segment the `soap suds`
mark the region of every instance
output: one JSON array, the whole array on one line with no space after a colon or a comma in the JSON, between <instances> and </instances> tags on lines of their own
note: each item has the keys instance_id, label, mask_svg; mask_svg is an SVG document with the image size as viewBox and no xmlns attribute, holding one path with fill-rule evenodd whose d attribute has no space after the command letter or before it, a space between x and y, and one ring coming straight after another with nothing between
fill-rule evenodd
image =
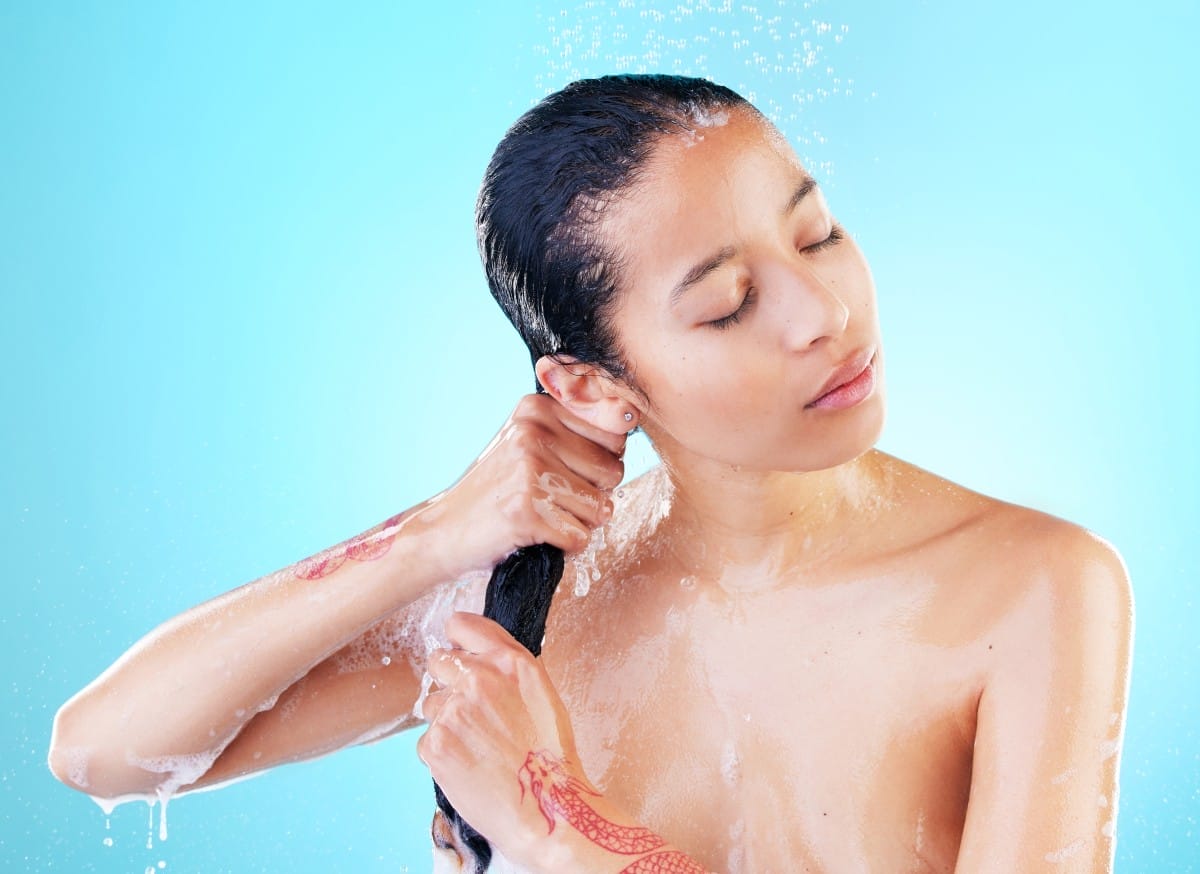
<instances>
[{"instance_id":1,"label":"soap suds","mask_svg":"<svg viewBox=\"0 0 1200 874\"><path fill-rule=\"evenodd\" d=\"M571 557L574 568L574 594L578 597L587 596L593 583L602 579L600 564L610 561L609 556L621 556L633 542L649 543L652 534L670 511L673 497L673 487L664 469L659 464L632 481L617 488L612 495L614 511L608 523L595 529L586 547Z\"/></svg>"},{"instance_id":2,"label":"soap suds","mask_svg":"<svg viewBox=\"0 0 1200 874\"><path fill-rule=\"evenodd\" d=\"M482 613L484 592L491 570L473 572L436 588L412 604L373 626L358 639L334 655L333 659L339 673L349 673L373 669L406 659L414 671L421 671L430 652L434 649L450 646L444 632L445 622L454 611Z\"/></svg>"}]
</instances>

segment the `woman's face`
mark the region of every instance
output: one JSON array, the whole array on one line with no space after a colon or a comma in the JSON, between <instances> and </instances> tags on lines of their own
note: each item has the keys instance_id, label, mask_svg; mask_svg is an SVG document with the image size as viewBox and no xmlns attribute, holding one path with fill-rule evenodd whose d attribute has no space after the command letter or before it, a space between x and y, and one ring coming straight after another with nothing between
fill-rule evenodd
<instances>
[{"instance_id":1,"label":"woman's face","mask_svg":"<svg viewBox=\"0 0 1200 874\"><path fill-rule=\"evenodd\" d=\"M873 280L862 253L848 233L839 233L823 196L776 128L746 109L726 112L727 122L697 127L694 135L666 135L656 145L638 182L607 209L600 232L621 258L621 290L613 321L624 356L649 403L641 402L640 424L664 459L676 464L703 459L750 469L803 471L828 468L859 456L877 441L884 421L883 366ZM873 356L874 387L852 407L811 406L840 364ZM870 376L856 382L859 389L870 384Z\"/></svg>"}]
</instances>

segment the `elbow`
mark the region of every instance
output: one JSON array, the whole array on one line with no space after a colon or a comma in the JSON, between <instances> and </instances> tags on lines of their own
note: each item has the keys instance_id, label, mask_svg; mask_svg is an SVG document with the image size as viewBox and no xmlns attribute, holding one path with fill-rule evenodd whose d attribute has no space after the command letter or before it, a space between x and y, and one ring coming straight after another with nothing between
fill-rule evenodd
<instances>
[{"instance_id":1,"label":"elbow","mask_svg":"<svg viewBox=\"0 0 1200 874\"><path fill-rule=\"evenodd\" d=\"M98 800L114 800L126 796L153 797L164 775L149 772L130 763L123 742L97 729L97 722L80 709L77 696L59 709L54 718L47 758L48 767L53 776L69 788L82 792Z\"/></svg>"},{"instance_id":2,"label":"elbow","mask_svg":"<svg viewBox=\"0 0 1200 874\"><path fill-rule=\"evenodd\" d=\"M56 714L53 723L47 761L48 767L55 778L70 788L87 793L91 788L88 775L94 754L94 748L77 735L75 730L78 722L73 713L73 699L62 706Z\"/></svg>"},{"instance_id":3,"label":"elbow","mask_svg":"<svg viewBox=\"0 0 1200 874\"><path fill-rule=\"evenodd\" d=\"M224 748L221 744L194 753L171 754L138 749L147 739L128 728L123 722L106 720L89 708L85 697L77 696L62 707L55 716L47 758L47 763L52 774L66 786L89 795L103 806L136 799L152 800L184 791L207 773Z\"/></svg>"}]
</instances>

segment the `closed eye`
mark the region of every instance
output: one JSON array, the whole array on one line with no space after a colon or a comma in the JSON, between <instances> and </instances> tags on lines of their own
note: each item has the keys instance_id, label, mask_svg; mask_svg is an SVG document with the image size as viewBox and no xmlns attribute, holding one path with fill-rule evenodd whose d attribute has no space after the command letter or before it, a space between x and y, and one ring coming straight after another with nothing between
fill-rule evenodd
<instances>
[{"instance_id":1,"label":"closed eye","mask_svg":"<svg viewBox=\"0 0 1200 874\"><path fill-rule=\"evenodd\" d=\"M809 246L803 247L801 251L810 252L820 251L834 246L845 238L845 231L838 223L834 222L829 235L824 239Z\"/></svg>"},{"instance_id":2,"label":"closed eye","mask_svg":"<svg viewBox=\"0 0 1200 874\"><path fill-rule=\"evenodd\" d=\"M756 290L751 287L736 310L728 315L716 320L704 323L719 330L724 330L739 322L754 304L757 296ZM816 252L831 248L845 239L845 229L835 221L828 236L818 242L802 248L801 252Z\"/></svg>"},{"instance_id":3,"label":"closed eye","mask_svg":"<svg viewBox=\"0 0 1200 874\"><path fill-rule=\"evenodd\" d=\"M721 330L728 328L739 321L742 317L753 305L757 296L757 292L754 287L750 287L737 309L728 315L719 319L705 323L714 328Z\"/></svg>"}]
</instances>

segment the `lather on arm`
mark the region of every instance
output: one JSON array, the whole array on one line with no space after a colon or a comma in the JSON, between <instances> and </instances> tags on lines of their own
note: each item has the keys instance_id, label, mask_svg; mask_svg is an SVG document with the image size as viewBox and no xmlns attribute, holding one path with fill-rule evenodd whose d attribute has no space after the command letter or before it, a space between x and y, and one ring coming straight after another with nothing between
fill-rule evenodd
<instances>
[{"instance_id":1,"label":"lather on arm","mask_svg":"<svg viewBox=\"0 0 1200 874\"><path fill-rule=\"evenodd\" d=\"M347 542L204 603L154 629L60 709L55 720L49 755L50 768L62 781L95 797L109 799L196 787L346 746L412 708L419 688L415 677L406 666L356 674L339 672L335 655L380 622L444 583L493 566L518 546L544 542L579 550L611 505L594 483L618 484L624 469L615 455L583 435L589 428L558 406L525 397L483 452L451 488ZM370 686L382 678L389 685L383 692Z\"/></svg>"},{"instance_id":2,"label":"lather on arm","mask_svg":"<svg viewBox=\"0 0 1200 874\"><path fill-rule=\"evenodd\" d=\"M383 617L412 603L445 578L436 558L436 503L425 502L345 542L196 606L154 629L60 709L55 720L49 758L53 772L66 783L103 799L177 789L180 778L198 776L256 714L274 704L296 682ZM281 758L269 741L263 744L268 760ZM319 673L332 674L327 665Z\"/></svg>"}]
</instances>

